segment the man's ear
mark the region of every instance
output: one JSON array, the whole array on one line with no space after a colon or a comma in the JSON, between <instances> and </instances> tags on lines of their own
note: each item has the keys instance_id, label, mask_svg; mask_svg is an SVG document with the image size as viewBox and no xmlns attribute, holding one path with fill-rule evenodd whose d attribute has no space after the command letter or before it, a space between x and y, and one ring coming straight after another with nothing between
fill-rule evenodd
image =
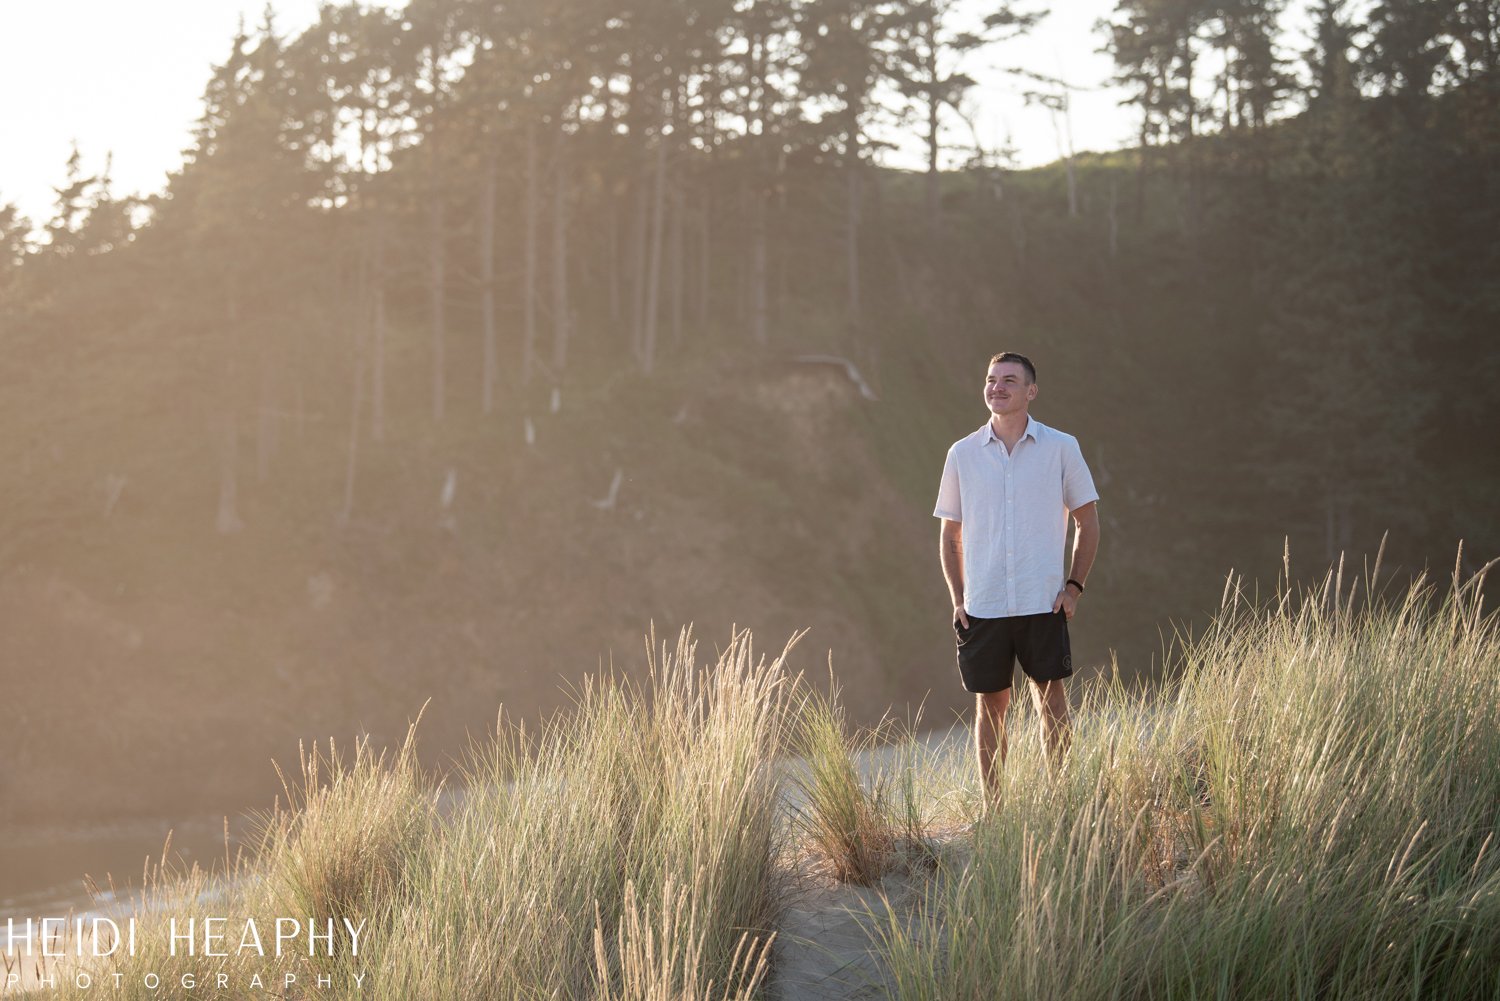
<instances>
[{"instance_id":1,"label":"man's ear","mask_svg":"<svg viewBox=\"0 0 1500 1001\"><path fill-rule=\"evenodd\" d=\"M1038 392L1038 385L1033 382L1028 386L1027 395L1028 402L1035 400Z\"/></svg>"}]
</instances>

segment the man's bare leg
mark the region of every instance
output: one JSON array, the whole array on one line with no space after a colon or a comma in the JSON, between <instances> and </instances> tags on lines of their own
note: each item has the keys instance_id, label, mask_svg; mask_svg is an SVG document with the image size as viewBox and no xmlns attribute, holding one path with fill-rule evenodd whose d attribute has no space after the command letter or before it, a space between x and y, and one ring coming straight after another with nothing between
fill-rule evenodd
<instances>
[{"instance_id":1,"label":"man's bare leg","mask_svg":"<svg viewBox=\"0 0 1500 1001\"><path fill-rule=\"evenodd\" d=\"M1041 724L1041 733L1045 750L1054 769L1060 766L1068 751L1071 741L1071 729L1070 710L1063 679L1046 682L1033 682L1033 695Z\"/></svg>"},{"instance_id":2,"label":"man's bare leg","mask_svg":"<svg viewBox=\"0 0 1500 1001\"><path fill-rule=\"evenodd\" d=\"M1005 720L1012 692L1008 688L997 692L976 694L975 744L980 772L985 785L989 803L996 806L999 802L1002 785L1003 768L1007 751Z\"/></svg>"}]
</instances>

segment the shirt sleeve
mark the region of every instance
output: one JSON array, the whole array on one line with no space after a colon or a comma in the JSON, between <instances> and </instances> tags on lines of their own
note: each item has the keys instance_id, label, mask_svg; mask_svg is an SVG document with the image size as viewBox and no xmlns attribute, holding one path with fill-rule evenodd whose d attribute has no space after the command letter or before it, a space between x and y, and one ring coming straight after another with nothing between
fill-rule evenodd
<instances>
[{"instance_id":1,"label":"shirt sleeve","mask_svg":"<svg viewBox=\"0 0 1500 1001\"><path fill-rule=\"evenodd\" d=\"M938 496L934 512L934 517L961 522L961 493L957 465L954 454L954 449L950 448L945 460Z\"/></svg>"},{"instance_id":2,"label":"shirt sleeve","mask_svg":"<svg viewBox=\"0 0 1500 1001\"><path fill-rule=\"evenodd\" d=\"M1069 511L1075 510L1089 503L1097 501L1099 497L1091 474L1084 460L1076 438L1069 437L1067 446L1063 451L1063 490L1064 502Z\"/></svg>"}]
</instances>

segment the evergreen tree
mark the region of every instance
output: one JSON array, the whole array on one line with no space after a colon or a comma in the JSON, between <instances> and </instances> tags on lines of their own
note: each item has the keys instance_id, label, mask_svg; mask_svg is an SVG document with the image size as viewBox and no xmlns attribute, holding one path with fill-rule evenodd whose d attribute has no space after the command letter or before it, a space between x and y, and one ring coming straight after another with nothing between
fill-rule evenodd
<instances>
[{"instance_id":1,"label":"evergreen tree","mask_svg":"<svg viewBox=\"0 0 1500 1001\"><path fill-rule=\"evenodd\" d=\"M1486 81L1492 86L1496 73L1500 68L1500 0L1457 0L1449 14L1449 32L1457 43L1458 51L1452 54L1453 74L1460 80L1473 82Z\"/></svg>"},{"instance_id":2,"label":"evergreen tree","mask_svg":"<svg viewBox=\"0 0 1500 1001\"><path fill-rule=\"evenodd\" d=\"M808 100L827 104L829 109L823 118L825 141L835 146L846 180L845 262L847 297L846 312L851 325L859 325L861 309L861 268L859 251L862 225L864 177L871 154L866 132L869 122L880 111L875 96L877 87L892 76L894 29L899 12L890 3L864 0L831 0L806 6L801 14L800 30L806 59L801 91Z\"/></svg>"},{"instance_id":3,"label":"evergreen tree","mask_svg":"<svg viewBox=\"0 0 1500 1001\"><path fill-rule=\"evenodd\" d=\"M798 120L803 49L797 30L797 6L790 0L747 0L725 18L724 62L719 71L719 86L724 89L723 112L731 120L738 119L737 134L725 138L727 160L733 163L744 236L738 314L757 346L769 344L771 320L770 276L775 195L782 181L790 132Z\"/></svg>"},{"instance_id":4,"label":"evergreen tree","mask_svg":"<svg viewBox=\"0 0 1500 1001\"><path fill-rule=\"evenodd\" d=\"M56 197L54 214L44 230L48 238L46 245L47 256L55 258L67 258L86 252L87 238L84 232L88 218L97 200L96 190L102 179L99 175L84 174L81 153L75 142L66 164L66 178L63 186L54 189Z\"/></svg>"},{"instance_id":5,"label":"evergreen tree","mask_svg":"<svg viewBox=\"0 0 1500 1001\"><path fill-rule=\"evenodd\" d=\"M1348 0L1317 0L1310 12L1314 22L1313 45L1304 55L1310 74L1309 107L1316 111L1327 105L1347 110L1358 98L1358 70L1354 55L1354 27L1346 12Z\"/></svg>"},{"instance_id":6,"label":"evergreen tree","mask_svg":"<svg viewBox=\"0 0 1500 1001\"><path fill-rule=\"evenodd\" d=\"M1263 406L1273 435L1264 444L1263 459L1277 484L1300 500L1310 521L1321 524L1328 559L1354 547L1358 525L1369 536L1391 528L1417 535L1426 527L1422 510L1403 503L1425 478L1424 431L1440 400L1433 379L1433 343L1423 321L1419 235L1399 185L1391 184L1392 138L1368 127L1357 93L1347 86L1342 45L1348 44L1334 4L1322 11L1316 62L1322 69L1318 103L1301 136L1305 147L1297 172L1283 187L1272 248L1258 284L1276 291L1264 332L1270 353Z\"/></svg>"},{"instance_id":7,"label":"evergreen tree","mask_svg":"<svg viewBox=\"0 0 1500 1001\"><path fill-rule=\"evenodd\" d=\"M159 306L177 322L201 331L199 364L207 374L203 404L210 412L200 416L219 434L220 492L216 524L222 533L239 529L239 441L244 415L273 406L267 396L298 347L297 339L281 335L287 313L295 313L300 302L327 291L327 255L323 254L312 206L325 189L325 172L309 169L309 148L300 115L296 76L269 14L254 37L241 28L225 63L215 69L205 93L204 106L183 170L174 177L159 215L160 232L173 234L167 247L158 246L159 265L169 268L179 279Z\"/></svg>"},{"instance_id":8,"label":"evergreen tree","mask_svg":"<svg viewBox=\"0 0 1500 1001\"><path fill-rule=\"evenodd\" d=\"M1386 92L1408 97L1428 95L1438 85L1447 60L1452 40L1447 31L1455 19L1457 0L1377 0L1369 13L1370 42L1364 49L1366 63L1374 78Z\"/></svg>"},{"instance_id":9,"label":"evergreen tree","mask_svg":"<svg viewBox=\"0 0 1500 1001\"><path fill-rule=\"evenodd\" d=\"M1286 7L1286 0L1222 0L1217 11L1218 44L1224 63L1223 89L1226 109L1226 125L1231 128L1242 126L1257 130L1264 127L1291 89L1292 81L1277 41L1281 19Z\"/></svg>"},{"instance_id":10,"label":"evergreen tree","mask_svg":"<svg viewBox=\"0 0 1500 1001\"><path fill-rule=\"evenodd\" d=\"M0 202L0 315L15 305L18 297L17 288L20 274L29 250L28 241L31 225L14 204Z\"/></svg>"},{"instance_id":11,"label":"evergreen tree","mask_svg":"<svg viewBox=\"0 0 1500 1001\"><path fill-rule=\"evenodd\" d=\"M959 0L914 0L906 4L897 24L898 43L894 51L898 89L913 103L926 149L926 175L925 179L926 219L929 235L935 238L941 227L940 181L943 119L947 110L956 110L965 93L976 83L961 67L967 55L985 46L1024 34L1043 16L1043 12L1023 9L1022 0L994 0L977 31L959 27Z\"/></svg>"},{"instance_id":12,"label":"evergreen tree","mask_svg":"<svg viewBox=\"0 0 1500 1001\"><path fill-rule=\"evenodd\" d=\"M1132 92L1128 101L1139 108L1140 120L1135 206L1137 222L1144 217L1146 180L1159 147L1170 165L1176 166L1178 150L1196 136L1201 106L1193 87L1201 45L1199 34L1209 12L1205 0L1119 0L1113 19L1101 25L1108 34L1107 46L1117 66L1115 81Z\"/></svg>"}]
</instances>

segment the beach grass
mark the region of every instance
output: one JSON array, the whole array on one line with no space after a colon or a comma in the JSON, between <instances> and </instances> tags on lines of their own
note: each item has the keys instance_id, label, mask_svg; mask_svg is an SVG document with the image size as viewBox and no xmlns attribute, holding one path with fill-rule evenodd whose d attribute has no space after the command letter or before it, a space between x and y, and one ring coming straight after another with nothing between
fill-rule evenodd
<instances>
[{"instance_id":1,"label":"beach grass","mask_svg":"<svg viewBox=\"0 0 1500 1001\"><path fill-rule=\"evenodd\" d=\"M449 795L417 766L411 737L394 756L375 753L362 743L342 758L335 748L303 755L299 784L287 784L291 804L265 818L259 851L211 875L197 868L154 872L135 906L137 953L76 966L93 972L91 986L80 987L65 968L55 997L92 998L104 983L120 998L175 996L435 999L470 998L596 998L689 1001L748 998L762 986L784 892L777 864L785 850L780 788L791 685L784 658L757 656L748 632L738 632L716 659L702 664L686 630L674 646L648 644L648 681L599 678L584 685L575 706L533 731L501 720L492 736L475 744ZM304 937L279 958L239 950L239 928L250 918L266 929L291 915L335 920L332 945ZM183 941L173 950L169 922L228 915L228 956L188 955Z\"/></svg>"},{"instance_id":2,"label":"beach grass","mask_svg":"<svg viewBox=\"0 0 1500 1001\"><path fill-rule=\"evenodd\" d=\"M788 813L791 840L812 873L840 883L873 887L892 874L903 874L934 863L943 833L951 835L973 811L972 799L961 790L970 765L936 758L914 724L888 717L868 729L849 725L835 684L826 694L800 683L791 724Z\"/></svg>"},{"instance_id":3,"label":"beach grass","mask_svg":"<svg viewBox=\"0 0 1500 1001\"><path fill-rule=\"evenodd\" d=\"M1177 678L1156 695L1130 694L1106 680L1087 688L1067 768L1050 777L1034 732L1019 736L1007 766L1005 806L979 823L972 850L933 879L915 916L887 913L880 938L894 997L914 1001L962 998L1339 999L1500 998L1500 868L1493 843L1500 820L1500 644L1493 617L1483 616L1479 579L1454 581L1443 596L1421 582L1399 596L1369 596L1376 574L1349 584L1337 570L1320 588L1256 603L1231 578L1223 609L1207 632L1177 645ZM1035 730L1023 713L1019 729Z\"/></svg>"},{"instance_id":4,"label":"beach grass","mask_svg":"<svg viewBox=\"0 0 1500 1001\"><path fill-rule=\"evenodd\" d=\"M418 767L414 728L401 748L381 754L362 742L304 753L285 805L263 819L259 849L213 873L157 866L136 906L138 953L73 966L96 973L92 990L77 989L65 967L56 996L201 997L710 1001L772 997L774 940L796 878L878 887L899 879L904 892L869 913L886 996L907 1001L966 999L1500 999L1500 634L1482 609L1481 578L1382 593L1376 571L1347 585L1338 571L1317 589L1251 599L1231 576L1220 613L1201 635L1179 637L1170 652L1171 679L1158 690L1128 690L1111 677L1079 687L1072 747L1062 768L1049 766L1029 699L1015 699L1002 807L985 811L968 742L931 747L907 727L850 728L834 689L824 695L788 672L786 655L760 657L743 631L716 657L702 662L688 631L670 645L648 638L645 682L599 676L584 685L570 709L531 729L501 718L444 784ZM239 921L291 915L336 919L331 948L300 948L278 958L234 951ZM228 915L228 956L168 950L167 921Z\"/></svg>"},{"instance_id":5,"label":"beach grass","mask_svg":"<svg viewBox=\"0 0 1500 1001\"><path fill-rule=\"evenodd\" d=\"M792 781L801 794L799 807L792 811L793 825L799 841L838 881L868 886L879 882L897 861L896 843L885 805L888 784L881 775L868 782L859 774L857 757L872 744L869 737L851 734L835 692L827 696L809 691L800 704L792 749L802 760L802 767Z\"/></svg>"}]
</instances>

